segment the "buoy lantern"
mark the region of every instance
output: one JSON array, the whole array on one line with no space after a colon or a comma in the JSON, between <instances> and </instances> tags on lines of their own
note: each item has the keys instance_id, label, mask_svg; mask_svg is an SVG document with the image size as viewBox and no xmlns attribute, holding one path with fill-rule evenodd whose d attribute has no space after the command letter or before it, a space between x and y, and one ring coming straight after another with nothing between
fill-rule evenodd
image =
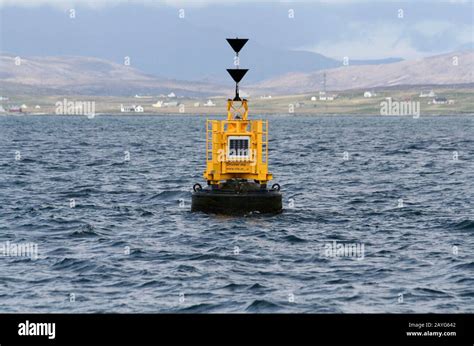
<instances>
[{"instance_id":1,"label":"buoy lantern","mask_svg":"<svg viewBox=\"0 0 474 346\"><path fill-rule=\"evenodd\" d=\"M254 212L265 213L278 213L282 211L282 197L279 184L274 184L269 190L266 185L273 177L268 171L268 120L248 120L248 101L239 96L239 83L248 71L248 69L239 69L239 52L249 39L226 39L236 54L236 69L226 69L236 83L234 99L227 99L227 120L206 120L206 169L203 176L209 186L202 188L200 184L194 184L192 198L192 211L198 211L222 214L237 214Z\"/></svg>"}]
</instances>

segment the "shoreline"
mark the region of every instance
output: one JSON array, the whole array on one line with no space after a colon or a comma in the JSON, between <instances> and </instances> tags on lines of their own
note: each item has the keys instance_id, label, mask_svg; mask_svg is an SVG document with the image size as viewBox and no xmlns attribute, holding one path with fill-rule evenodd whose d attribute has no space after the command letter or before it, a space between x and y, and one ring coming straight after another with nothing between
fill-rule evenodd
<instances>
[{"instance_id":1,"label":"shoreline","mask_svg":"<svg viewBox=\"0 0 474 346\"><path fill-rule=\"evenodd\" d=\"M249 105L249 116L282 115L330 116L337 115L350 115L361 116L365 115L382 116L390 115L401 116L432 116L461 115L472 116L474 112L474 88L455 88L447 86L428 89L434 94L426 97L426 88L420 87L415 87L407 89L371 89L371 96L366 98L364 90L354 90L338 92L268 96L264 98L260 97L247 97ZM196 98L186 97L168 97L148 96L144 97L126 96L57 95L18 95L6 95L0 102L0 115L60 115L64 113L68 115L84 115L92 113L96 115L117 115L132 116L148 115L159 116L164 115L227 116L227 98L223 97ZM10 111L15 108L15 112Z\"/></svg>"}]
</instances>

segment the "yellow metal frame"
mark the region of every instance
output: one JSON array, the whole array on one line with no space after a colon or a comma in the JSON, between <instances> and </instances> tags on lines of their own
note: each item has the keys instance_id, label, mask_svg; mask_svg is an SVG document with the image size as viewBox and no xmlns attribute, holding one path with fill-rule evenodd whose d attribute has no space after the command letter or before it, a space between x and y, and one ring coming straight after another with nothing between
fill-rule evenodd
<instances>
[{"instance_id":1,"label":"yellow metal frame","mask_svg":"<svg viewBox=\"0 0 474 346\"><path fill-rule=\"evenodd\" d=\"M247 120L248 112L247 100L238 101L228 100L227 107L228 114L226 120L206 120L206 170L203 177L212 185L217 184L221 181L231 179L245 179L256 180L261 184L265 184L272 179L272 174L268 173L268 121L264 120ZM228 145L230 136L244 136L250 138L249 147L249 157L230 157ZM241 103L240 107L236 107L235 102Z\"/></svg>"}]
</instances>

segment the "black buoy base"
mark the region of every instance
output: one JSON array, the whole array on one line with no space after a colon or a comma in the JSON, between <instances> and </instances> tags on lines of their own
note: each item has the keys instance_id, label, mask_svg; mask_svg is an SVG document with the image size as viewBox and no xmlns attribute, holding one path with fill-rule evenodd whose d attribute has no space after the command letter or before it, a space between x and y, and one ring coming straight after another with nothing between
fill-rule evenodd
<instances>
[{"instance_id":1,"label":"black buoy base","mask_svg":"<svg viewBox=\"0 0 474 346\"><path fill-rule=\"evenodd\" d=\"M192 205L191 212L199 211L207 213L224 214L232 215L241 214L245 214L253 212L274 214L282 212L282 195L277 188L267 189L266 186L244 180L232 179L218 185L212 185L202 189L195 189L192 196Z\"/></svg>"}]
</instances>

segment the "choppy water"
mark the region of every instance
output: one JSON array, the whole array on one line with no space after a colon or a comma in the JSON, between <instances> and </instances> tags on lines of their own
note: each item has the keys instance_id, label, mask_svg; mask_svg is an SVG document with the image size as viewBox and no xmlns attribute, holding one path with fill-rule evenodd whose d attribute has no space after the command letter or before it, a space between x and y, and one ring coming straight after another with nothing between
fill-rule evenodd
<instances>
[{"instance_id":1,"label":"choppy water","mask_svg":"<svg viewBox=\"0 0 474 346\"><path fill-rule=\"evenodd\" d=\"M474 218L473 203L474 181L474 119L466 117L414 118L404 117L316 117L280 116L270 117L270 167L284 194L285 212L276 216L223 217L190 212L191 187L194 182L201 182L204 165L204 117L132 117L99 116L94 119L83 117L20 117L0 117L0 245L32 243L38 246L38 259L0 255L0 312L474 312ZM364 251L353 256L331 257L324 247L334 241L338 244L364 246Z\"/></svg>"}]
</instances>

